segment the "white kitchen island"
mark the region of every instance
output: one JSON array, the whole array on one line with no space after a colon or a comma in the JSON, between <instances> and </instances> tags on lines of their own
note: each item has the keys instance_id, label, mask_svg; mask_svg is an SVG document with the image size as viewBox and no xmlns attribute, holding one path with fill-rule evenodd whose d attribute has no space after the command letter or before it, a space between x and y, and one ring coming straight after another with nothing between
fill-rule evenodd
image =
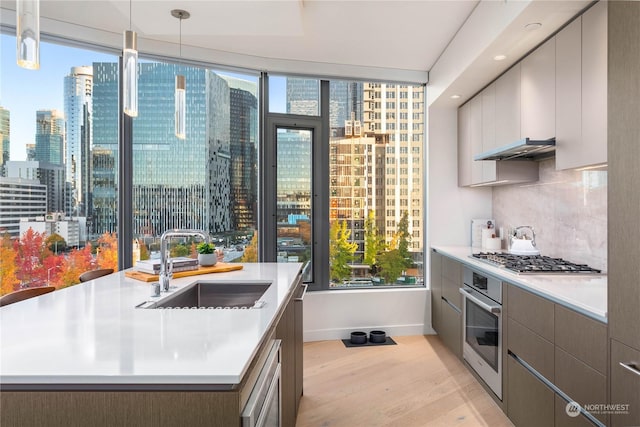
<instances>
[{"instance_id":1,"label":"white kitchen island","mask_svg":"<svg viewBox=\"0 0 640 427\"><path fill-rule=\"evenodd\" d=\"M196 385L216 387L239 384L249 365L282 306L292 292L301 269L301 263L256 263L245 264L243 270L173 279L170 285L181 288L197 281L236 282L273 282L262 298L266 303L261 309L216 309L168 310L135 308L141 302L161 299L168 295L163 293L160 298L151 298L151 285L125 276L124 271L31 299L0 308L0 381L4 390L84 388L89 389L179 389Z\"/></svg>"}]
</instances>

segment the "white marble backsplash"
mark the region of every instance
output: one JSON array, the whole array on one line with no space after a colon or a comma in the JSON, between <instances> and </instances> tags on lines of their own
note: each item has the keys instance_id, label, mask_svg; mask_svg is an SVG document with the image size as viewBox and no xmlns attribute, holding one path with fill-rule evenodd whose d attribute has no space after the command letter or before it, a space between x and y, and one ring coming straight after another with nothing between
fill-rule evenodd
<instances>
[{"instance_id":1,"label":"white marble backsplash","mask_svg":"<svg viewBox=\"0 0 640 427\"><path fill-rule=\"evenodd\" d=\"M525 184L517 184L493 188L493 215L498 227L529 225L535 228L537 245L542 255L561 257L572 262L588 264L592 267L606 271L607 267L607 172L606 168L579 171L575 170L555 171L555 158L540 162L539 182Z\"/></svg>"}]
</instances>

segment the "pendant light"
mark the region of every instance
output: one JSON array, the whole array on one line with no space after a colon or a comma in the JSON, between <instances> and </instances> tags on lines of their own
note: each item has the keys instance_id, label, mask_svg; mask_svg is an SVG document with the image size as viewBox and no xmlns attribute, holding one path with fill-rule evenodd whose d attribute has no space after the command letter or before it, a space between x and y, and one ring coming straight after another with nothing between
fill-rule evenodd
<instances>
[{"instance_id":1,"label":"pendant light","mask_svg":"<svg viewBox=\"0 0 640 427\"><path fill-rule=\"evenodd\" d=\"M39 59L39 45L40 41L39 20L39 0L17 0L16 5L16 9L17 23L16 27L17 55L17 64L22 68L36 70L40 68Z\"/></svg>"},{"instance_id":2,"label":"pendant light","mask_svg":"<svg viewBox=\"0 0 640 427\"><path fill-rule=\"evenodd\" d=\"M180 139L186 139L186 79L184 75L177 74L175 78L175 136ZM179 46L179 58L182 59L181 48L181 27L183 19L187 19L191 16L188 11L177 9L171 10L171 15L180 20L179 35L180 33Z\"/></svg>"},{"instance_id":3,"label":"pendant light","mask_svg":"<svg viewBox=\"0 0 640 427\"><path fill-rule=\"evenodd\" d=\"M137 40L137 33L131 30L131 5L132 1L130 0L130 17L129 30L124 30L123 45L123 109L124 113L131 117L137 117L138 113L138 63Z\"/></svg>"}]
</instances>

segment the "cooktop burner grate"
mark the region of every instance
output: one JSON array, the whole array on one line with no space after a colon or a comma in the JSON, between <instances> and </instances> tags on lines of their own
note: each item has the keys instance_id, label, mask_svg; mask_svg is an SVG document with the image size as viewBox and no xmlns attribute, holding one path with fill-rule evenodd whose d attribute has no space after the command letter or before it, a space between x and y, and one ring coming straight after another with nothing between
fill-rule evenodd
<instances>
[{"instance_id":1,"label":"cooktop burner grate","mask_svg":"<svg viewBox=\"0 0 640 427\"><path fill-rule=\"evenodd\" d=\"M472 255L472 257L484 262L513 271L520 274L576 273L583 274L598 274L602 271L592 268L585 264L577 264L563 259L539 255L515 255L506 253L490 252L480 252Z\"/></svg>"}]
</instances>

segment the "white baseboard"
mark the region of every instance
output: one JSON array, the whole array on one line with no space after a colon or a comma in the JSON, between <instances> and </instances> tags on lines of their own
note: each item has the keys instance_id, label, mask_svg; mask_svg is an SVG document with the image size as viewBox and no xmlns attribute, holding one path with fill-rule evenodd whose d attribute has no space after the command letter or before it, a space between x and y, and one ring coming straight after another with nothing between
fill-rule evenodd
<instances>
[{"instance_id":1,"label":"white baseboard","mask_svg":"<svg viewBox=\"0 0 640 427\"><path fill-rule=\"evenodd\" d=\"M304 330L304 341L306 342L330 340L345 339L350 339L350 332L357 331L368 332L372 330L381 330L385 331L386 335L392 337L397 336L421 335L425 334L425 324L414 324L412 325L375 326L363 326L354 328L330 329L308 330ZM430 327L430 329L435 333Z\"/></svg>"}]
</instances>

